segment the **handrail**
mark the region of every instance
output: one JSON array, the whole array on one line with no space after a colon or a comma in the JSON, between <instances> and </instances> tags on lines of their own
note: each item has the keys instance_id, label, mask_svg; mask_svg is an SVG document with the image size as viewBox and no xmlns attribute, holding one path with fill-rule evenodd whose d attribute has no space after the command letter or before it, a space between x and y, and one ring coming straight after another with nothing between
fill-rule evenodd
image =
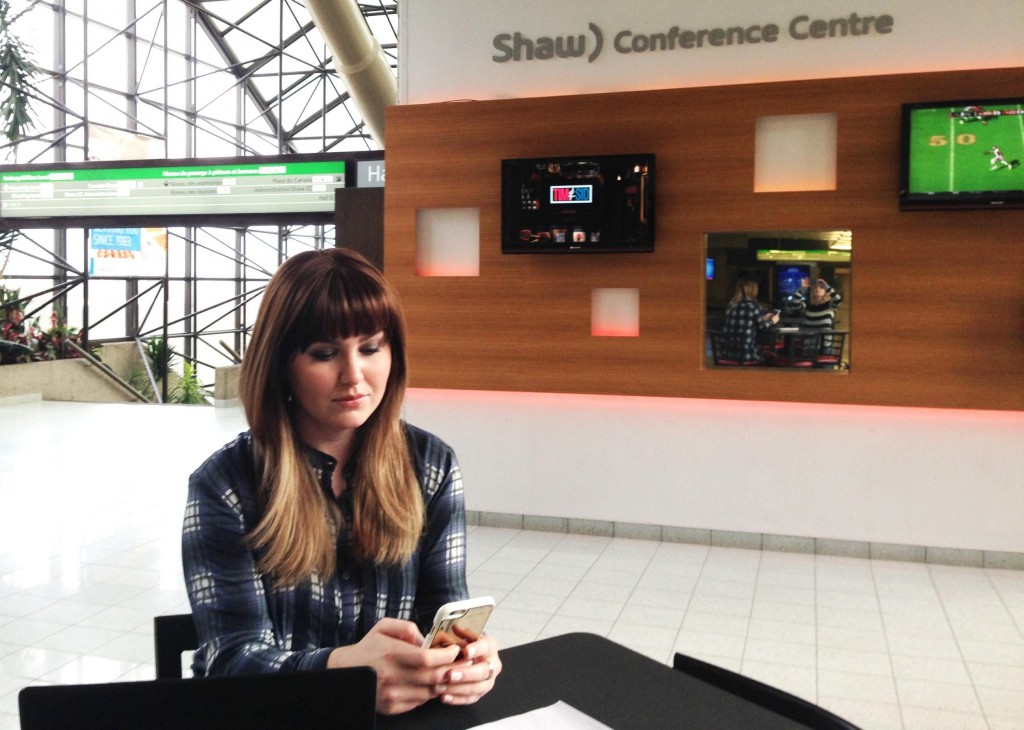
<instances>
[{"instance_id":1,"label":"handrail","mask_svg":"<svg viewBox=\"0 0 1024 730\"><path fill-rule=\"evenodd\" d=\"M155 403L162 404L162 397L159 389L147 355L144 351L141 338L135 337L134 339L138 350L154 395Z\"/></svg>"},{"instance_id":2,"label":"handrail","mask_svg":"<svg viewBox=\"0 0 1024 730\"><path fill-rule=\"evenodd\" d=\"M150 403L149 399L115 373L110 367L103 363L86 350L70 340L65 340L65 344L69 345L85 359L114 381L141 402Z\"/></svg>"}]
</instances>

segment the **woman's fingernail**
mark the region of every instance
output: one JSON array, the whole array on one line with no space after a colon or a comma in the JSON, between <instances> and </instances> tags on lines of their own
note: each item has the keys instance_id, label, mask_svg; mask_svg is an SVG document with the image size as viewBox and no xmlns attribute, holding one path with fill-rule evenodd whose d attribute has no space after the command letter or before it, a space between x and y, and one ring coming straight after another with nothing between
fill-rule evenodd
<instances>
[{"instance_id":1,"label":"woman's fingernail","mask_svg":"<svg viewBox=\"0 0 1024 730\"><path fill-rule=\"evenodd\" d=\"M454 671L450 673L450 681L457 682L461 680L463 676L462 672Z\"/></svg>"}]
</instances>

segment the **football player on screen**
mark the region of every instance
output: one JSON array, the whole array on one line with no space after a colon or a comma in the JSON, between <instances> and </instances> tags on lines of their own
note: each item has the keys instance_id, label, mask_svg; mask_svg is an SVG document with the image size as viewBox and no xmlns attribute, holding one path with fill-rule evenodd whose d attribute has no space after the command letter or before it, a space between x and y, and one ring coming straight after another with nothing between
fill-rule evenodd
<instances>
[{"instance_id":1,"label":"football player on screen","mask_svg":"<svg viewBox=\"0 0 1024 730\"><path fill-rule=\"evenodd\" d=\"M990 171L998 170L1004 167L1011 170L1019 164L1019 160L1007 161L1003 153L999 147L993 145L990 149L985 151L985 154L991 154L992 158L990 162Z\"/></svg>"}]
</instances>

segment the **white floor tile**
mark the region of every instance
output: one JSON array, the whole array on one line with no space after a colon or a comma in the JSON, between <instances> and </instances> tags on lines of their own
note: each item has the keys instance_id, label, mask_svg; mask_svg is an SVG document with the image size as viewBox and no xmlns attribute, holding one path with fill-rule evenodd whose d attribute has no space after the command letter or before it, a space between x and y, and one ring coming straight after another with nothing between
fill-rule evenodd
<instances>
[{"instance_id":1,"label":"white floor tile","mask_svg":"<svg viewBox=\"0 0 1024 730\"><path fill-rule=\"evenodd\" d=\"M815 625L809 622L789 621L759 618L755 615L751 619L748 626L748 638L773 639L791 643L805 644L812 646L816 645L817 639L817 631Z\"/></svg>"},{"instance_id":2,"label":"white floor tile","mask_svg":"<svg viewBox=\"0 0 1024 730\"><path fill-rule=\"evenodd\" d=\"M985 717L976 713L968 713L935 708L913 707L903 707L902 712L905 730L989 730L989 725L986 721Z\"/></svg>"},{"instance_id":3,"label":"white floor tile","mask_svg":"<svg viewBox=\"0 0 1024 730\"><path fill-rule=\"evenodd\" d=\"M819 693L818 704L861 728L868 730L903 730L903 721L900 714L900 709L897 705L840 697L826 696Z\"/></svg>"},{"instance_id":4,"label":"white floor tile","mask_svg":"<svg viewBox=\"0 0 1024 730\"><path fill-rule=\"evenodd\" d=\"M897 680L905 679L967 685L972 683L971 678L964 663L960 660L929 657L912 657L896 655L891 657L892 671Z\"/></svg>"},{"instance_id":5,"label":"white floor tile","mask_svg":"<svg viewBox=\"0 0 1024 730\"><path fill-rule=\"evenodd\" d=\"M710 661L707 657L720 657L734 661L738 666L742 659L746 638L742 636L700 631L684 628L678 632L674 647L674 651Z\"/></svg>"},{"instance_id":6,"label":"white floor tile","mask_svg":"<svg viewBox=\"0 0 1024 730\"><path fill-rule=\"evenodd\" d=\"M608 636L659 662L669 663L676 651L752 676L819 703L868 730L975 728L1024 730L1024 571L955 567L523 530L474 526L469 527L469 584L474 595L492 594L499 603L488 629L504 648L577 630ZM37 403L0 407L0 505L0 719L0 730L17 729L17 691L27 683L148 680L154 676L151 631L153 615L188 611L180 565L180 521L187 477L195 465L245 427L240 409L197 409L75 404ZM28 492L11 486L39 476L34 451L40 443L54 444L49 472L82 474L73 492L60 494L61 480ZM109 465L91 446L90 434L115 428L124 436L123 448ZM192 435L169 460L157 435L163 431ZM134 476L141 469L152 482L142 493ZM45 522L25 517L46 514Z\"/></svg>"},{"instance_id":7,"label":"white floor tile","mask_svg":"<svg viewBox=\"0 0 1024 730\"><path fill-rule=\"evenodd\" d=\"M135 663L95 656L81 656L40 677L43 681L61 684L102 683L116 681L135 666Z\"/></svg>"},{"instance_id":8,"label":"white floor tile","mask_svg":"<svg viewBox=\"0 0 1024 730\"><path fill-rule=\"evenodd\" d=\"M893 673L892 658L888 653L862 650L854 648L842 648L826 646L818 646L817 665L819 669L835 672L849 671L861 674L885 677L892 677Z\"/></svg>"},{"instance_id":9,"label":"white floor tile","mask_svg":"<svg viewBox=\"0 0 1024 730\"><path fill-rule=\"evenodd\" d=\"M749 637L746 643L744 653L744 661L800 667L815 668L816 664L816 647L807 644L789 642L773 639L765 639Z\"/></svg>"},{"instance_id":10,"label":"white floor tile","mask_svg":"<svg viewBox=\"0 0 1024 730\"><path fill-rule=\"evenodd\" d=\"M621 610L618 620L624 623L644 625L653 627L670 629L674 632L678 630L681 625L685 612L685 606L671 607L657 607L646 605L638 605L629 601Z\"/></svg>"},{"instance_id":11,"label":"white floor tile","mask_svg":"<svg viewBox=\"0 0 1024 730\"><path fill-rule=\"evenodd\" d=\"M885 676L855 673L848 668L843 670L829 670L818 668L818 688L819 696L827 696L897 705L898 701L895 682L891 676Z\"/></svg>"},{"instance_id":12,"label":"white floor tile","mask_svg":"<svg viewBox=\"0 0 1024 730\"><path fill-rule=\"evenodd\" d=\"M663 652L667 652L669 647L673 644L677 634L677 629L629 623L622 621L617 621L607 635L611 640L633 647L643 647L647 649L659 649Z\"/></svg>"},{"instance_id":13,"label":"white floor tile","mask_svg":"<svg viewBox=\"0 0 1024 730\"><path fill-rule=\"evenodd\" d=\"M945 710L954 712L975 714L981 711L978 696L974 688L970 685L949 683L925 680L907 679L896 677L896 685L901 707L912 707Z\"/></svg>"}]
</instances>

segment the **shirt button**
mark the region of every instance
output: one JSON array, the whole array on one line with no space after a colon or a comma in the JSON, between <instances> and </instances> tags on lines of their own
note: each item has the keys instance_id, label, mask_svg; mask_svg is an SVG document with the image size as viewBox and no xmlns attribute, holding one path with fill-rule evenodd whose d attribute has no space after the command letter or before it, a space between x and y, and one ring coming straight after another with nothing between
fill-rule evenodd
<instances>
[{"instance_id":1,"label":"shirt button","mask_svg":"<svg viewBox=\"0 0 1024 730\"><path fill-rule=\"evenodd\" d=\"M347 571L342 573L342 578L345 580L349 580L350 576L349 571L348 573Z\"/></svg>"}]
</instances>

